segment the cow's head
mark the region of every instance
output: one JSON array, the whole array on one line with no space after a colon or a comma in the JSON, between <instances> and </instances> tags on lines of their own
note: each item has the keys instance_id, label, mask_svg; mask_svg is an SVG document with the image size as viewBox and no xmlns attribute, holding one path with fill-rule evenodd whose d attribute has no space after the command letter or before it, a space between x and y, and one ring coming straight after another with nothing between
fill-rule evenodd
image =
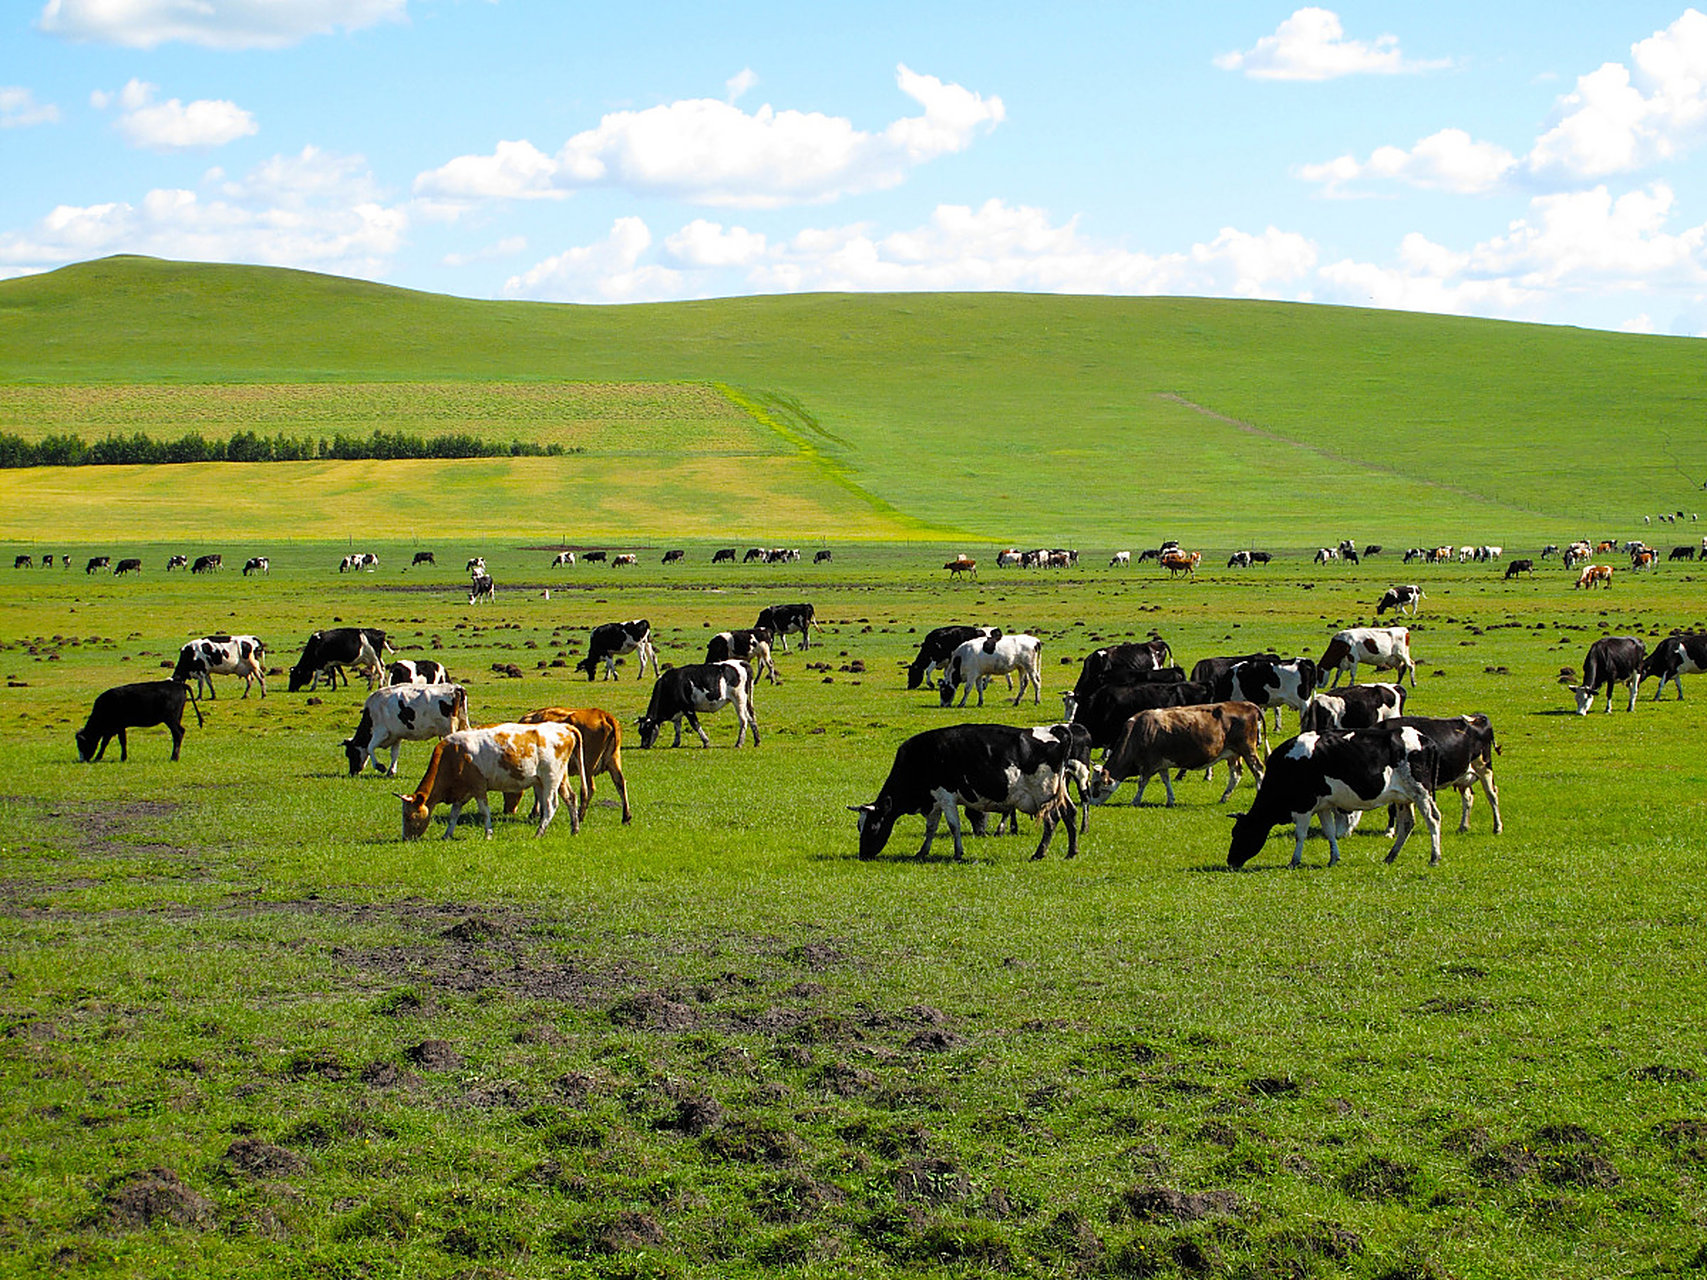
<instances>
[{"instance_id":1,"label":"cow's head","mask_svg":"<svg viewBox=\"0 0 1707 1280\"><path fill-rule=\"evenodd\" d=\"M1568 683L1562 681L1573 694L1576 701L1577 711L1580 716L1586 716L1591 709L1595 697L1596 691L1593 687Z\"/></svg>"},{"instance_id":2,"label":"cow's head","mask_svg":"<svg viewBox=\"0 0 1707 1280\"><path fill-rule=\"evenodd\" d=\"M856 828L859 834L859 857L863 860L869 860L880 854L888 842L895 818L892 802L880 797L878 801L858 806L847 806L856 816Z\"/></svg>"},{"instance_id":3,"label":"cow's head","mask_svg":"<svg viewBox=\"0 0 1707 1280\"><path fill-rule=\"evenodd\" d=\"M1228 867L1239 869L1259 853L1271 830L1271 825L1253 816L1251 812L1229 815L1235 820L1227 858Z\"/></svg>"},{"instance_id":4,"label":"cow's head","mask_svg":"<svg viewBox=\"0 0 1707 1280\"><path fill-rule=\"evenodd\" d=\"M89 726L75 732L74 736L79 752L81 762L88 762L92 760L99 743L99 736Z\"/></svg>"},{"instance_id":5,"label":"cow's head","mask_svg":"<svg viewBox=\"0 0 1707 1280\"><path fill-rule=\"evenodd\" d=\"M351 776L355 776L360 774L364 766L366 758L366 752L363 748L356 746L354 737L342 741L341 745L345 751Z\"/></svg>"},{"instance_id":6,"label":"cow's head","mask_svg":"<svg viewBox=\"0 0 1707 1280\"><path fill-rule=\"evenodd\" d=\"M315 668L305 663L300 662L290 670L288 691L292 693L298 692L310 684L315 674Z\"/></svg>"},{"instance_id":7,"label":"cow's head","mask_svg":"<svg viewBox=\"0 0 1707 1280\"><path fill-rule=\"evenodd\" d=\"M598 660L593 654L589 653L589 655L575 664L575 669L586 672L589 681L595 680Z\"/></svg>"},{"instance_id":8,"label":"cow's head","mask_svg":"<svg viewBox=\"0 0 1707 1280\"><path fill-rule=\"evenodd\" d=\"M426 832L431 820L431 808L426 802L424 794L418 792L413 794L396 793L401 801L402 829L402 837L406 840L418 839Z\"/></svg>"},{"instance_id":9,"label":"cow's head","mask_svg":"<svg viewBox=\"0 0 1707 1280\"><path fill-rule=\"evenodd\" d=\"M653 747L661 728L662 720L649 715L642 715L637 722L640 745L643 749L649 749Z\"/></svg>"}]
</instances>

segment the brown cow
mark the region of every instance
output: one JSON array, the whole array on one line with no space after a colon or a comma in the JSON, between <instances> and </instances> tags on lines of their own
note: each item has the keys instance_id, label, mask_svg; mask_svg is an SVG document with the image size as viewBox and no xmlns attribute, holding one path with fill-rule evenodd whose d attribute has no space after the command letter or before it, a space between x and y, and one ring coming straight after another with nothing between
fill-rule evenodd
<instances>
[{"instance_id":1,"label":"brown cow","mask_svg":"<svg viewBox=\"0 0 1707 1280\"><path fill-rule=\"evenodd\" d=\"M956 578L964 574L968 574L976 578L976 560L960 554L952 561L945 563L943 567L950 572L950 578Z\"/></svg>"},{"instance_id":2,"label":"brown cow","mask_svg":"<svg viewBox=\"0 0 1707 1280\"><path fill-rule=\"evenodd\" d=\"M621 799L623 824L631 823L632 815L621 759L621 725L612 714L602 709L547 707L529 713L518 720L518 724L565 723L577 728L582 740L586 780L579 806L579 813L584 819L595 790L594 776L601 772L609 775ZM514 813L523 794L518 791L505 795L504 810L506 815Z\"/></svg>"},{"instance_id":3,"label":"brown cow","mask_svg":"<svg viewBox=\"0 0 1707 1280\"><path fill-rule=\"evenodd\" d=\"M1584 567L1578 580L1575 584L1575 588L1584 588L1593 589L1597 584L1610 589L1613 579L1613 565L1596 565L1592 564Z\"/></svg>"},{"instance_id":4,"label":"brown cow","mask_svg":"<svg viewBox=\"0 0 1707 1280\"><path fill-rule=\"evenodd\" d=\"M1159 565L1170 572L1171 577L1183 572L1189 577L1195 577L1195 570L1201 562L1202 553L1196 551L1189 553L1176 550L1164 551L1158 558Z\"/></svg>"},{"instance_id":5,"label":"brown cow","mask_svg":"<svg viewBox=\"0 0 1707 1280\"><path fill-rule=\"evenodd\" d=\"M568 799L571 834L579 831L580 812L573 802L572 782L579 777L586 792L585 758L579 733L572 725L507 723L485 728L474 728L451 733L436 743L420 784L413 794L397 793L402 802L402 831L405 840L421 837L430 823L432 810L440 803L450 804L450 811L445 838L452 838L463 806L472 799L477 805L489 840L492 836L492 820L487 795L494 790L508 793L508 787L532 786L536 799L537 835L543 834L557 811L560 799Z\"/></svg>"},{"instance_id":6,"label":"brown cow","mask_svg":"<svg viewBox=\"0 0 1707 1280\"><path fill-rule=\"evenodd\" d=\"M1263 710L1250 702L1230 701L1215 704L1142 711L1133 716L1093 777L1092 802L1103 804L1126 777L1137 777L1140 781L1133 805L1140 804L1149 778L1160 773L1167 791L1167 806L1173 806L1175 798L1169 770L1209 768L1222 761L1229 761L1230 780L1218 803L1226 801L1241 779L1241 765L1248 765L1259 784L1264 772L1258 751L1267 752Z\"/></svg>"}]
</instances>

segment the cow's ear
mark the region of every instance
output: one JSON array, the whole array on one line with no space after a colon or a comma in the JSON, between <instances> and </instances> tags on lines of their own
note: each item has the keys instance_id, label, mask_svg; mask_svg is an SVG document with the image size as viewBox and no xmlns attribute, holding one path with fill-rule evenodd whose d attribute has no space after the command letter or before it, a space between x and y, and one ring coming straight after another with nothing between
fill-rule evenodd
<instances>
[{"instance_id":1,"label":"cow's ear","mask_svg":"<svg viewBox=\"0 0 1707 1280\"><path fill-rule=\"evenodd\" d=\"M415 796L411 794L399 793L394 793L395 796L401 800L407 802L412 802L415 800Z\"/></svg>"},{"instance_id":2,"label":"cow's ear","mask_svg":"<svg viewBox=\"0 0 1707 1280\"><path fill-rule=\"evenodd\" d=\"M1237 821L1247 816L1246 812L1230 812L1223 815L1230 820Z\"/></svg>"}]
</instances>

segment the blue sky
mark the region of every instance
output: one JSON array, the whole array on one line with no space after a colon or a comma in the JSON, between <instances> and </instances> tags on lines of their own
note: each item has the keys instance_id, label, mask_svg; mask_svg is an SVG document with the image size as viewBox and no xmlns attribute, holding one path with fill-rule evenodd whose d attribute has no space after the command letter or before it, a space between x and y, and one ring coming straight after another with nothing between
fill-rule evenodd
<instances>
[{"instance_id":1,"label":"blue sky","mask_svg":"<svg viewBox=\"0 0 1707 1280\"><path fill-rule=\"evenodd\" d=\"M951 4L590 6L517 0L27 0L0 9L0 275L17 275L118 252L294 266L471 297L612 303L791 291L950 289L1285 298L1682 334L1707 334L1707 15L1674 3L1217 4Z\"/></svg>"}]
</instances>

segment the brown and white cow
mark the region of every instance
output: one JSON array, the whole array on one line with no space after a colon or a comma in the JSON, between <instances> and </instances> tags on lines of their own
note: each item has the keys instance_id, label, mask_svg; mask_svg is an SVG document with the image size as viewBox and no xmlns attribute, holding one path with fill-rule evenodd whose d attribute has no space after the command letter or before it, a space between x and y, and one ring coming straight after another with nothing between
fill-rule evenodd
<instances>
[{"instance_id":1,"label":"brown and white cow","mask_svg":"<svg viewBox=\"0 0 1707 1280\"><path fill-rule=\"evenodd\" d=\"M532 786L539 820L534 834L541 835L556 814L560 799L567 799L572 835L579 831L580 813L570 788L577 778L586 791L585 763L580 734L572 725L507 723L485 728L473 728L449 734L435 745L425 773L413 794L396 793L402 802L402 830L404 840L419 838L430 824L432 811L439 803L451 806L444 839L452 838L464 805L471 800L477 804L488 840L492 835L492 816L487 796L490 791L517 792Z\"/></svg>"},{"instance_id":2,"label":"brown and white cow","mask_svg":"<svg viewBox=\"0 0 1707 1280\"><path fill-rule=\"evenodd\" d=\"M620 797L623 823L631 823L632 812L622 764L620 724L611 713L599 708L573 708L549 707L530 712L517 722L523 724L560 723L573 725L581 735L586 780L579 807L581 818L585 818L595 790L595 774L604 773L610 777ZM505 814L513 813L520 802L521 791L505 795Z\"/></svg>"},{"instance_id":3,"label":"brown and white cow","mask_svg":"<svg viewBox=\"0 0 1707 1280\"><path fill-rule=\"evenodd\" d=\"M1094 773L1091 797L1094 803L1104 803L1126 777L1137 777L1138 788L1132 804L1139 805L1150 778L1160 773L1166 789L1168 808L1176 802L1169 770L1207 768L1228 760L1230 779L1218 802L1224 802L1235 789L1247 765L1259 783L1264 773L1259 752L1267 754L1263 709L1249 702L1230 701L1206 705L1142 711L1131 717L1124 731Z\"/></svg>"},{"instance_id":4,"label":"brown and white cow","mask_svg":"<svg viewBox=\"0 0 1707 1280\"><path fill-rule=\"evenodd\" d=\"M1338 687L1342 674L1349 673L1350 682L1356 684L1358 664L1367 664L1378 670L1397 670L1396 679L1402 683L1406 672L1410 674L1411 684L1415 688L1415 664L1410 653L1409 630L1401 627L1389 628L1366 627L1343 629L1333 636L1318 665L1318 674L1323 677L1331 670L1334 677L1329 687Z\"/></svg>"},{"instance_id":5,"label":"brown and white cow","mask_svg":"<svg viewBox=\"0 0 1707 1280\"><path fill-rule=\"evenodd\" d=\"M1614 570L1612 565L1596 565L1592 564L1584 567L1574 587L1592 589L1597 586L1603 586L1609 590L1612 584Z\"/></svg>"}]
</instances>

